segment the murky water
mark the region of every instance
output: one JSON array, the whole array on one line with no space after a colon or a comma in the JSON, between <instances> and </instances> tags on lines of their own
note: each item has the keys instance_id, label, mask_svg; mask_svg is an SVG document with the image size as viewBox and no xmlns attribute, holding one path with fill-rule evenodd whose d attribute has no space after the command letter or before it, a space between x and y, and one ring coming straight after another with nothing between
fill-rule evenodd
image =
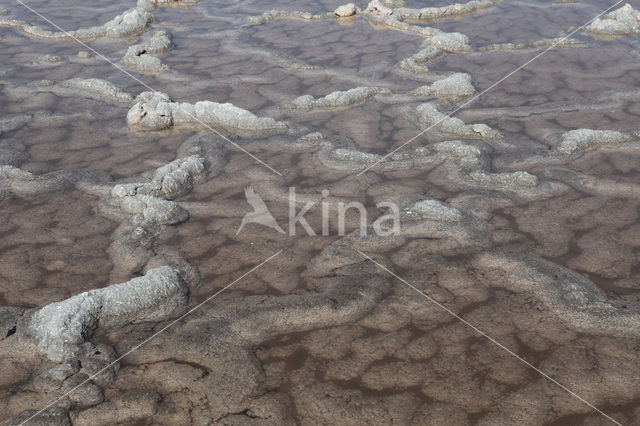
<instances>
[{"instance_id":1,"label":"murky water","mask_svg":"<svg viewBox=\"0 0 640 426\"><path fill-rule=\"evenodd\" d=\"M496 140L464 139L429 130L405 147L404 143L427 128L415 118L415 107L429 100L410 97L405 93L454 72L469 73L478 94L548 47L475 51L493 43L525 43L562 36L611 5L601 0L572 3L504 1L479 12L426 24L443 31L466 33L473 52L444 54L426 63L431 73L417 74L400 70L398 63L421 50L422 36L369 23L365 16L344 20L277 19L252 27L243 19L271 9L331 13L341 2L263 2L240 0L157 8L142 40L158 29L170 33L174 48L157 56L172 72L148 76L124 67L128 74L95 56L80 60L77 51L89 49L77 43L29 39L20 29L0 27L0 139L23 142L23 159L15 166L41 177L70 170L71 184L31 193L0 175L0 303L7 307L38 308L83 292L126 281L179 255L200 278L189 280L189 307L200 304L280 249L284 251L124 358L110 381L96 383L103 395L92 402L78 399L56 401L61 417L75 424L247 424L611 424L611 420L559 386L550 377L623 425L640 422L639 330L632 319L624 331L619 325L640 306L638 141L562 156L557 152L563 133L577 128L637 132L640 77L637 34L604 42L581 32L573 36L583 44L552 49L454 115L467 123L484 123L504 135ZM115 183L148 181L154 170L174 160L182 143L197 132L180 126L164 132L135 132L126 125L130 105L105 101L81 92L56 90L40 81L59 82L73 78L102 78L134 96L150 88L168 94L174 102L226 101L260 116L288 121L291 132L228 138L281 173L280 177L225 140L227 164L175 201L190 213L187 222L156 228L148 259L141 263L117 252L128 218L108 204ZM449 158L392 169L374 168L358 177L360 168L323 160L322 147L295 144L300 135L313 132L350 141L350 149L383 155L400 146L402 152L456 138L480 150L485 173L525 171L539 178L536 188L479 184L466 179ZM355 201L364 203L370 223L383 213L375 204L385 201L405 203L431 197L467 213L471 225L439 225L435 231L409 231L398 241L340 237L334 204ZM43 388L37 377L54 365L20 338L22 311L0 310L0 325L19 328L1 341L0 405L3 419L45 408L69 387ZM294 186L299 199L319 201L323 189L331 194L330 236L309 236L299 225L293 237L253 223L235 234L248 208L245 187L252 186L284 228L289 213L288 188ZM107 4L49 3L38 0L28 4L65 30L102 24L136 4L121 0ZM85 340L110 346L121 356L169 323L176 315L153 321L131 320L116 328L97 322ZM323 96L359 86L380 86L394 93L340 109L293 110L281 107L302 95ZM582 279L594 283L596 297L614 304L597 327L585 317L592 315L552 293ZM349 258L358 249L370 254L397 275L504 346L499 347L425 297L369 262ZM102 39L86 43L117 65L133 40ZM11 17L53 29L17 3L5 2ZM318 234L324 220L318 204L305 217ZM450 2L407 1L407 7L444 6ZM347 235L358 228L357 216L347 215ZM537 275L521 266L546 261ZM60 56L58 63L41 61L44 54ZM512 355L516 354L549 376L544 376ZM451 110L466 99L454 99L443 111ZM344 288L363 284L354 295ZM523 262L510 270L509 262Z\"/></svg>"}]
</instances>

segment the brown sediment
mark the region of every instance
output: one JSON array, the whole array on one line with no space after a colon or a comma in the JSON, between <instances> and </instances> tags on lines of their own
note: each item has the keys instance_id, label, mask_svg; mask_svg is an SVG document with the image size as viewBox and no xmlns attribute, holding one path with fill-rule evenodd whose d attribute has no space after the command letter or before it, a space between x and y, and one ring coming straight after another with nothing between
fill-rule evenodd
<instances>
[{"instance_id":1,"label":"brown sediment","mask_svg":"<svg viewBox=\"0 0 640 426\"><path fill-rule=\"evenodd\" d=\"M213 135L134 133L126 127L127 102L104 102L103 90L96 97L77 88L27 85L39 80L101 79L134 96L144 89L93 60L76 60L77 50L27 40L6 29L8 53L23 47L31 56L7 57L8 71L1 74L7 110L0 113L0 402L4 418L22 419L170 323L178 314L167 309L160 318L112 319L107 309L90 325L70 364L49 362L24 332L34 312L51 303L127 281L164 266L177 269L190 294L189 308L205 300L281 248L284 252L122 360L71 398L64 398L46 419L74 423L276 423L516 424L598 423L604 418L362 256L359 249L623 424L635 424L640 417L638 377L637 77L626 39L603 45L583 36L587 44L558 53L551 51L456 115L459 133L429 131L390 157L384 156L429 126L417 121L414 111L425 101L405 94L421 86L420 94L450 99L434 101L443 116L474 94L468 84L442 92L435 83L453 73L468 73L478 93L553 42L569 23L599 12L586 2L579 7L503 2L456 19L421 23L357 18L346 27L333 19L285 20L255 27L232 26L262 6L254 2L231 5L202 3L189 9L163 9L163 20L190 22L170 35L177 46L161 58L175 72L152 77L153 87L193 106L199 100L226 102L289 126L232 140L284 174L283 179ZM335 216L331 216L329 236L308 236L301 227L290 237L252 223L235 235L248 206L242 190L250 184L284 229L288 212L288 187L296 186L299 210L306 201L321 202L323 189L334 215L337 202L365 202L370 223L384 212L375 208L375 202L394 201L402 207L401 234L394 238L359 237L356 215L347 216L347 237L338 236ZM308 93L318 98L358 87L385 87L393 92L340 110L288 111L277 107ZM423 76L391 67L419 50L438 47L413 58ZM311 16L333 11L336 5L274 5L275 9L314 7ZM122 58L127 47L105 39L109 57ZM34 62L46 52L66 59L54 67ZM318 207L306 216L318 234L322 220ZM471 122L493 131L478 136L468 131ZM383 3L399 16L398 2Z\"/></svg>"}]
</instances>

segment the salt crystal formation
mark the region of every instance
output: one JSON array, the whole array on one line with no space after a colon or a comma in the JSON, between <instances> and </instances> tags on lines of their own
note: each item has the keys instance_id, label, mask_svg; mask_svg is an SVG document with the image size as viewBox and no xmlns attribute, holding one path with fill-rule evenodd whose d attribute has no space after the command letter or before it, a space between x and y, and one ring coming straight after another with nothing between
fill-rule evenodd
<instances>
[{"instance_id":1,"label":"salt crystal formation","mask_svg":"<svg viewBox=\"0 0 640 426\"><path fill-rule=\"evenodd\" d=\"M153 4L159 7L167 6L172 7L187 7L198 4L203 0L148 0Z\"/></svg>"},{"instance_id":2,"label":"salt crystal formation","mask_svg":"<svg viewBox=\"0 0 640 426\"><path fill-rule=\"evenodd\" d=\"M148 227L155 225L172 225L186 221L189 217L187 212L176 203L147 195L131 195L119 199L117 203L123 212L133 216L130 220L134 226Z\"/></svg>"},{"instance_id":3,"label":"salt crystal formation","mask_svg":"<svg viewBox=\"0 0 640 426\"><path fill-rule=\"evenodd\" d=\"M622 7L595 20L583 29L585 31L595 35L610 36L621 36L640 33L640 12L636 10L628 3Z\"/></svg>"},{"instance_id":4,"label":"salt crystal formation","mask_svg":"<svg viewBox=\"0 0 640 426\"><path fill-rule=\"evenodd\" d=\"M28 323L29 332L37 342L39 349L52 361L62 362L75 356L80 350L80 346L89 336L98 323L114 325L131 321L157 321L181 312L185 305L187 289L176 271L168 266L149 271L144 277L135 278L127 282L79 294L63 301L50 304L34 312Z\"/></svg>"},{"instance_id":5,"label":"salt crystal formation","mask_svg":"<svg viewBox=\"0 0 640 426\"><path fill-rule=\"evenodd\" d=\"M470 51L469 41L466 35L459 33L449 33L437 32L428 34L428 38L424 40L419 51L413 55L399 62L398 65L403 70L418 74L423 74L429 72L429 68L426 65L426 63L446 53L458 53Z\"/></svg>"},{"instance_id":6,"label":"salt crystal formation","mask_svg":"<svg viewBox=\"0 0 640 426\"><path fill-rule=\"evenodd\" d=\"M131 128L142 130L164 130L174 126L179 126L183 128L200 128L204 126L209 126L233 134L247 135L287 129L287 124L267 117L259 117L248 111L228 103L223 104L209 101L201 101L194 104L172 102L167 94L156 92L144 92L137 96L127 115L127 122Z\"/></svg>"},{"instance_id":7,"label":"salt crystal formation","mask_svg":"<svg viewBox=\"0 0 640 426\"><path fill-rule=\"evenodd\" d=\"M518 172L504 173L493 173L489 174L481 172L473 172L469 174L471 178L481 183L487 184L510 185L529 187L535 187L538 183L538 178L530 173L522 171L516 171Z\"/></svg>"},{"instance_id":8,"label":"salt crystal formation","mask_svg":"<svg viewBox=\"0 0 640 426\"><path fill-rule=\"evenodd\" d=\"M431 71L429 69L425 64L429 61L439 57L443 52L438 48L430 44L426 44L426 46L411 56L400 61L397 65L403 70L417 74L425 74Z\"/></svg>"},{"instance_id":9,"label":"salt crystal formation","mask_svg":"<svg viewBox=\"0 0 640 426\"><path fill-rule=\"evenodd\" d=\"M124 104L132 104L134 97L130 94L125 92L106 80L94 78L85 79L81 78L71 78L60 83L61 87L78 90L98 97L105 100L118 102Z\"/></svg>"},{"instance_id":10,"label":"salt crystal formation","mask_svg":"<svg viewBox=\"0 0 640 426\"><path fill-rule=\"evenodd\" d=\"M500 2L484 0L416 9L399 0L374 0L361 10L351 3L323 13L272 11L246 19L253 24L289 18L305 20L268 29L197 26L195 36L174 23L179 56L193 62L196 76L183 65L179 73L171 73L156 56L173 48L170 35L162 30L145 36L116 52L123 64L182 95L228 91L274 118L260 117L234 105L211 102L179 103L160 92L144 92L135 97L105 80L63 73L67 67L84 71L99 62L90 55L62 56L62 63L14 60L0 72L9 112L0 113L0 199L7 210L0 248L0 300L16 306L0 306L0 386L5 392L0 408L19 425L56 400L34 419L44 424L383 424L497 424L595 422L590 407L564 403L562 389L533 378L526 366L501 350L535 354L535 365L627 425L637 418L637 352L640 318L636 287L640 186L636 181L639 131L575 129L590 119L601 128L636 114L639 91L628 87L634 76L600 82L634 68L633 58L620 58L614 70L598 67L629 47L625 39L603 57L600 43L570 50L547 64L559 76L530 69L514 102L500 96L465 110L465 120L447 116L476 94L470 70L502 75L502 57L520 59L518 50L577 45L565 38L477 46L464 34L423 25L478 12L481 18L446 23L447 28L479 27L496 19L499 32L503 11L482 12ZM315 202L307 216L317 232L321 210L366 197L369 223L398 209L398 219L384 221L385 236L370 224L363 235L352 215L347 217L348 235L287 238L255 224L239 233L235 229L248 209L241 191L248 182L267 203L276 222L284 223L291 185L297 188L296 208ZM109 36L103 26L79 31L83 36L137 39L145 32L156 6L186 7L198 1L141 0L134 12L124 12ZM180 145L173 161L166 154L180 143L178 131L144 135L130 130L208 131L207 126L240 138L243 147L287 172L283 180L234 151L227 162L225 139L213 133L191 136ZM628 5L592 23L592 34L637 34L637 13ZM355 45L352 57L362 65L352 70L333 65L351 38L378 30L406 33ZM156 335L152 334L186 311L189 293L194 305L235 278L247 275L247 281ZM422 297L417 289L505 344L500 348ZM389 70L402 43L418 36L418 51ZM323 57L321 36L299 30L306 25L337 30ZM118 176L90 170L44 171L54 164L93 164ZM585 53L595 77L579 82L575 68L560 61L575 60L581 73ZM243 2L220 9L237 23L246 13ZM10 74L23 69L51 79L30 83ZM572 6L536 5L535 12L570 14ZM539 81L544 83L545 95L528 102ZM222 75L208 78L200 71L213 64ZM77 111L50 114L48 105L64 106ZM0 18L3 25L32 28L23 22ZM281 249L280 254L253 271L249 268ZM78 280L75 274L95 267L101 271ZM288 56L295 46L303 50L304 61ZM116 359L135 347L122 369ZM352 108L380 95L389 95L362 108ZM110 122L103 129L95 125L102 114ZM208 18L209 7L188 12ZM84 247L99 255L84 262ZM377 59L393 59L380 69ZM47 226L31 220L41 214Z\"/></svg>"},{"instance_id":11,"label":"salt crystal formation","mask_svg":"<svg viewBox=\"0 0 640 426\"><path fill-rule=\"evenodd\" d=\"M425 97L429 97L434 96L439 98L456 97L468 97L475 94L475 89L472 84L472 80L470 75L465 73L456 73L439 80L430 85L420 87L408 93L416 96Z\"/></svg>"},{"instance_id":12,"label":"salt crystal formation","mask_svg":"<svg viewBox=\"0 0 640 426\"><path fill-rule=\"evenodd\" d=\"M457 137L486 140L487 139L498 139L503 136L497 131L484 124L474 124L468 125L458 118L451 117L439 111L437 104L432 102L422 104L416 108L416 113L420 122L433 128L443 133Z\"/></svg>"},{"instance_id":13,"label":"salt crystal formation","mask_svg":"<svg viewBox=\"0 0 640 426\"><path fill-rule=\"evenodd\" d=\"M122 184L116 185L112 191L112 196L119 198L137 195L149 195L169 200L175 198L188 192L192 189L195 182L204 177L207 171L207 166L206 161L201 155L192 155L185 158L180 158L168 164L157 169L154 173L153 179L147 183L142 183Z\"/></svg>"},{"instance_id":14,"label":"salt crystal formation","mask_svg":"<svg viewBox=\"0 0 640 426\"><path fill-rule=\"evenodd\" d=\"M349 17L354 15L357 13L357 9L353 3L347 3L349 4L342 5L335 9L334 14L337 17Z\"/></svg>"},{"instance_id":15,"label":"salt crystal formation","mask_svg":"<svg viewBox=\"0 0 640 426\"><path fill-rule=\"evenodd\" d=\"M223 141L216 135L197 135L186 140L179 149L177 159L153 171L147 182L124 183L115 185L110 192L111 197L106 200L107 206L125 214L128 219L123 222L114 233L114 240L109 249L111 260L115 266L114 273L115 278L124 277L152 262L159 252L155 248L156 239L166 227L184 222L190 217L187 210L173 200L190 192L195 184L204 181L207 175L214 176L218 174L226 163L226 152L223 147ZM170 253L159 260L161 265L168 264L178 270L184 280L190 285L197 285L198 275L179 253Z\"/></svg>"},{"instance_id":16,"label":"salt crystal formation","mask_svg":"<svg viewBox=\"0 0 640 426\"><path fill-rule=\"evenodd\" d=\"M336 91L324 97L317 99L310 95L304 95L296 99L289 104L284 107L286 108L306 110L319 109L336 109L345 108L362 103L378 95L387 95L392 93L387 89L376 87L359 87L345 91Z\"/></svg>"},{"instance_id":17,"label":"salt crystal formation","mask_svg":"<svg viewBox=\"0 0 640 426\"><path fill-rule=\"evenodd\" d=\"M410 211L414 212L428 220L449 223L455 223L459 222L463 219L463 215L458 209L450 207L443 203L437 200L423 200L414 204L410 209Z\"/></svg>"},{"instance_id":18,"label":"salt crystal formation","mask_svg":"<svg viewBox=\"0 0 640 426\"><path fill-rule=\"evenodd\" d=\"M559 37L555 38L546 38L530 43L500 43L483 46L475 49L480 52L499 50L512 50L533 49L543 47L569 47L573 46L584 45L583 41L565 37Z\"/></svg>"},{"instance_id":19,"label":"salt crystal formation","mask_svg":"<svg viewBox=\"0 0 640 426\"><path fill-rule=\"evenodd\" d=\"M170 37L166 31L156 31L150 39L142 43L130 46L122 60L123 64L145 74L155 74L169 71L169 67L161 63L160 59L154 56L165 52L171 49L173 45Z\"/></svg>"},{"instance_id":20,"label":"salt crystal formation","mask_svg":"<svg viewBox=\"0 0 640 426\"><path fill-rule=\"evenodd\" d=\"M345 170L362 170L363 166L371 165L384 170L401 170L420 165L440 162L444 159L451 160L461 169L466 171L477 170L483 165L481 152L476 148L461 141L446 141L406 151L397 152L387 156L371 153L363 152L353 147L337 147L330 141L323 141L323 147L318 153L319 160L328 168Z\"/></svg>"},{"instance_id":21,"label":"salt crystal formation","mask_svg":"<svg viewBox=\"0 0 640 426\"><path fill-rule=\"evenodd\" d=\"M436 29L411 25L410 22L421 23L456 17L476 12L494 6L499 1L485 0L473 0L464 4L457 4L441 7L432 7L420 9L405 8L403 1L388 1L372 0L361 13L371 22L404 31L418 33L424 36L432 36L442 31ZM260 25L276 19L291 18L301 19L307 21L316 21L326 19L334 16L339 18L353 16L359 12L353 3L338 6L332 13L314 14L309 12L297 11L269 10L261 15L248 17L246 21L252 25Z\"/></svg>"},{"instance_id":22,"label":"salt crystal formation","mask_svg":"<svg viewBox=\"0 0 640 426\"><path fill-rule=\"evenodd\" d=\"M496 173L490 173L482 170L484 165L481 152L476 148L461 141L453 141L442 142L408 151L398 152L388 156L364 152L351 148L335 147L330 141L324 142L324 148L318 152L320 161L327 167L344 170L361 170L368 165L383 170L403 170L421 165L435 164L440 163L444 160L452 176L456 176L466 188L502 188L521 189L526 195L528 187L534 191L529 194L535 196L538 192L539 181L538 177L527 172L523 171Z\"/></svg>"},{"instance_id":23,"label":"salt crystal formation","mask_svg":"<svg viewBox=\"0 0 640 426\"><path fill-rule=\"evenodd\" d=\"M103 25L64 32L60 31L50 31L23 21L4 18L0 18L0 27L19 28L32 38L60 41L73 41L78 40L84 42L104 38L119 39L123 39L141 35L153 21L153 16L147 7L137 7L128 10L117 16Z\"/></svg>"},{"instance_id":24,"label":"salt crystal formation","mask_svg":"<svg viewBox=\"0 0 640 426\"><path fill-rule=\"evenodd\" d=\"M381 15L385 15L389 16L393 14L395 12L390 8L388 7L383 4L378 0L372 0L368 5L366 11Z\"/></svg>"},{"instance_id":25,"label":"salt crystal formation","mask_svg":"<svg viewBox=\"0 0 640 426\"><path fill-rule=\"evenodd\" d=\"M611 146L621 145L634 139L632 135L626 134L620 132L607 130L578 129L567 132L562 135L561 142L558 151L563 154L569 155L573 154L596 147Z\"/></svg>"},{"instance_id":26,"label":"salt crystal formation","mask_svg":"<svg viewBox=\"0 0 640 426\"><path fill-rule=\"evenodd\" d=\"M295 11L291 12L279 10L270 10L259 16L254 16L246 18L247 23L254 25L260 25L271 21L275 19L290 18L301 19L307 21L315 21L332 18L335 14L327 11L327 13L318 15L307 12Z\"/></svg>"},{"instance_id":27,"label":"salt crystal formation","mask_svg":"<svg viewBox=\"0 0 640 426\"><path fill-rule=\"evenodd\" d=\"M10 179L29 180L33 180L34 176L31 173L9 165L0 166L0 179Z\"/></svg>"},{"instance_id":28,"label":"salt crystal formation","mask_svg":"<svg viewBox=\"0 0 640 426\"><path fill-rule=\"evenodd\" d=\"M431 22L446 18L456 17L477 12L494 6L500 1L490 0L472 0L466 3L458 3L440 7L431 7L416 9L401 7L393 10L393 14L403 21L418 22Z\"/></svg>"}]
</instances>

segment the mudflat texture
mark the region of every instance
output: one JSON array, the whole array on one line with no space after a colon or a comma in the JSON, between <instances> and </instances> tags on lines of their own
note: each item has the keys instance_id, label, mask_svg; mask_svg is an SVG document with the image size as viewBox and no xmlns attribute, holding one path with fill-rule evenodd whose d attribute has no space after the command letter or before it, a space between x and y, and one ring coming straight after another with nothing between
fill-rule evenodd
<instances>
[{"instance_id":1,"label":"mudflat texture","mask_svg":"<svg viewBox=\"0 0 640 426\"><path fill-rule=\"evenodd\" d=\"M640 423L640 73L638 66L640 5L600 1L376 0L366 3L238 0L206 1L118 0L98 5L74 0L27 2L41 16L15 2L0 6L0 393L1 424L94 425L396 424L431 425L595 425ZM366 233L354 208L338 219L341 207L362 202ZM304 221L290 228L287 219L309 205ZM395 209L398 221L382 220Z\"/></svg>"}]
</instances>

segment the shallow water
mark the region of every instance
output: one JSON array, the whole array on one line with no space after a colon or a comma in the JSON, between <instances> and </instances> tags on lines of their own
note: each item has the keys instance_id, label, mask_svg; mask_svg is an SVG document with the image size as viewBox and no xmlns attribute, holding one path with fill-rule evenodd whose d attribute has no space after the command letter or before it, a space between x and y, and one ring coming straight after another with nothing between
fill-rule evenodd
<instances>
[{"instance_id":1,"label":"shallow water","mask_svg":"<svg viewBox=\"0 0 640 426\"><path fill-rule=\"evenodd\" d=\"M371 220L382 214L375 203L432 197L469 212L479 224L478 236L443 231L437 236L410 235L397 245L359 241L352 246L371 254L402 278L624 425L640 422L639 329L630 327L623 333L573 323L547 304L550 297L481 258L495 252L546 260L580 274L595 284L602 298L622 306L612 317L640 303L640 227L638 223L638 142L563 157L555 153L563 133L577 128L637 132L640 73L637 68L638 35L603 42L578 32L582 45L552 49L454 115L469 123L484 123L504 134L503 140L464 140L482 151L485 172L527 171L552 186L535 193L512 187L484 187L458 179L448 160L404 170L334 169L321 161L318 147L295 147L295 135L230 136L231 140L283 174L278 176L226 141L227 165L177 200L189 213L189 221L162 229L152 249L154 256L173 249L198 271L201 280L189 289L189 307L200 304L280 249L282 253L122 360L112 382L102 387L105 402L64 406L74 424L108 424L118 421L143 424L331 423L336 424L610 424L608 419L402 283L377 269L387 282L380 285L371 269L360 275L336 267L318 275L312 268L329 246L344 243L331 216L331 236L307 236L300 226L293 237L253 224L235 235L246 209L245 187L252 186L283 226L288 213L287 190L294 186L299 197L318 199L325 188L336 202L362 201ZM398 69L397 63L419 51L422 36L371 25L363 16L350 21L282 19L251 27L242 19L272 9L326 13L342 2L263 2L240 0L158 8L142 40L158 29L169 31L175 47L158 56L173 72L147 76L125 68L134 78L99 58L79 59L76 52L88 49L76 43L29 39L18 29L0 28L0 140L22 140L27 158L18 166L40 176L62 170L92 170L110 177L97 183L72 185L55 192L26 195L0 191L0 303L5 306L35 308L144 274L142 266L119 266L110 249L124 220L104 206L114 183L145 181L153 170L175 159L178 147L194 133L193 129L139 133L127 128L128 105L106 102L78 93L53 91L40 80L61 81L75 77L104 79L134 96L150 87L168 94L175 102L224 102L313 131L351 139L354 149L384 155L424 130L412 111L425 100L401 95L452 71L469 73L478 94L547 48L444 54L428 63L431 74L418 75ZM465 33L473 49L495 43L528 43L564 35L610 5L602 0L563 4L506 0L487 10L427 24L444 31ZM21 375L0 374L2 418L46 407L57 393L33 391L36 376L55 364L17 347L8 336L0 345L3 371L20 364ZM90 6L71 1L56 5L37 0L28 4L66 30L102 24L135 4L126 0ZM394 92L344 109L298 111L279 108L301 95L321 96L359 86L381 86ZM87 340L112 346L120 356L169 323L167 319L93 328ZM341 314L334 280L342 276L381 287L375 303ZM133 399L139 413L115 420L111 406L126 392L142 389L158 393L156 404ZM132 41L104 39L86 43L117 64ZM313 297L324 294L337 307L319 312L317 322L291 319L313 309ZM454 139L431 129L401 151ZM14 18L49 27L17 3L4 5ZM305 217L317 232L323 224L318 206ZM268 303L283 304L275 314L255 313ZM292 294L309 299L309 305L285 305ZM407 7L441 6L450 3L407 1ZM45 54L61 56L61 62L44 63L37 58ZM357 217L347 216L347 234L357 229ZM578 176L586 176L596 183L589 187ZM557 289L567 283L555 276Z\"/></svg>"}]
</instances>

